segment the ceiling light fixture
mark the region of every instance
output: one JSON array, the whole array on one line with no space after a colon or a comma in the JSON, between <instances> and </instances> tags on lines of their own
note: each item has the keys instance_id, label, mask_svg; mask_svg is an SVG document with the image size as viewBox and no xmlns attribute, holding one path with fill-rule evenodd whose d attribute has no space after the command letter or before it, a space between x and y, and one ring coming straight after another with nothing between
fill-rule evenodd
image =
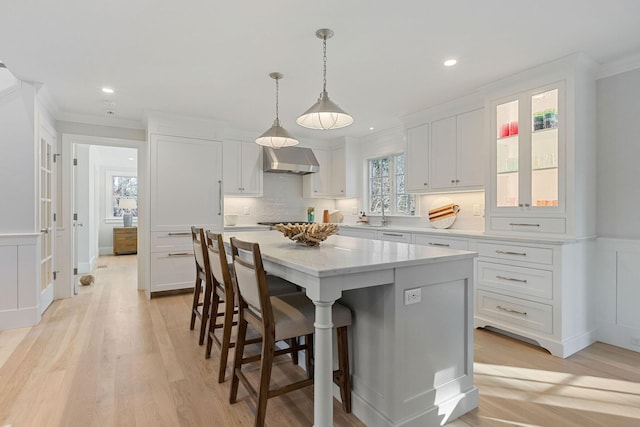
<instances>
[{"instance_id":1,"label":"ceiling light fixture","mask_svg":"<svg viewBox=\"0 0 640 427\"><path fill-rule=\"evenodd\" d=\"M102 92L109 94L113 94L114 92L114 90L112 88L104 87L102 88Z\"/></svg>"},{"instance_id":2,"label":"ceiling light fixture","mask_svg":"<svg viewBox=\"0 0 640 427\"><path fill-rule=\"evenodd\" d=\"M449 59L444 61L444 66L451 67L449 66L453 66L457 64L457 60L455 59Z\"/></svg>"},{"instance_id":3,"label":"ceiling light fixture","mask_svg":"<svg viewBox=\"0 0 640 427\"><path fill-rule=\"evenodd\" d=\"M276 81L276 117L271 128L270 128L254 141L260 145L267 146L278 149L279 148L296 145L300 142L290 135L288 131L281 126L279 120L279 80L283 78L283 74L277 72L273 72L268 75Z\"/></svg>"},{"instance_id":4,"label":"ceiling light fixture","mask_svg":"<svg viewBox=\"0 0 640 427\"><path fill-rule=\"evenodd\" d=\"M339 106L330 100L326 88L326 64L327 60L326 51L326 40L334 35L333 31L329 29L320 29L316 31L316 36L323 40L323 89L316 103L311 106L306 112L299 116L296 122L301 126L312 129L324 130L341 128L353 124L353 117L343 111Z\"/></svg>"}]
</instances>

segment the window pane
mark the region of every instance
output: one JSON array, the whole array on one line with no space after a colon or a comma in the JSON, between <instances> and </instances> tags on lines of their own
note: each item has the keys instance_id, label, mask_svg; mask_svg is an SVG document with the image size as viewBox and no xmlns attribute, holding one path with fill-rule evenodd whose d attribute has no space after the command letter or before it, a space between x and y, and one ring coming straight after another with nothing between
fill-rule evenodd
<instances>
[{"instance_id":1,"label":"window pane","mask_svg":"<svg viewBox=\"0 0 640 427\"><path fill-rule=\"evenodd\" d=\"M401 154L396 156L396 175L403 175L405 174L404 169L404 156L405 155Z\"/></svg>"},{"instance_id":2,"label":"window pane","mask_svg":"<svg viewBox=\"0 0 640 427\"><path fill-rule=\"evenodd\" d=\"M388 176L382 178L382 194L386 196L390 196L391 194L391 181L389 177Z\"/></svg>"},{"instance_id":3,"label":"window pane","mask_svg":"<svg viewBox=\"0 0 640 427\"><path fill-rule=\"evenodd\" d=\"M112 215L115 217L121 217L124 212L123 209L119 209L119 200L123 198L126 199L137 199L137 194L138 184L137 177L133 176L113 176L112 183ZM137 217L138 210L135 208L130 210L134 217Z\"/></svg>"},{"instance_id":4,"label":"window pane","mask_svg":"<svg viewBox=\"0 0 640 427\"><path fill-rule=\"evenodd\" d=\"M404 175L397 175L396 180L397 178L396 189L397 194L404 194L405 192L404 177L405 179Z\"/></svg>"}]
</instances>

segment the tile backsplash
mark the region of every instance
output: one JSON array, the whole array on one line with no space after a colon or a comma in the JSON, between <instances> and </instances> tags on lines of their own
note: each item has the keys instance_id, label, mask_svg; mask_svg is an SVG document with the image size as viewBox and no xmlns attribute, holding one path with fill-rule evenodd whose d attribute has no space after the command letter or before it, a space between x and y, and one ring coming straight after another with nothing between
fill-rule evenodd
<instances>
[{"instance_id":1,"label":"tile backsplash","mask_svg":"<svg viewBox=\"0 0 640 427\"><path fill-rule=\"evenodd\" d=\"M238 214L238 225L248 225L263 221L278 221L282 220L301 221L307 221L307 207L315 207L315 221L321 221L324 208L333 211L336 207L336 202L331 199L304 198L302 188L302 176L285 173L264 173L263 197L259 198L225 197L225 214ZM248 208L249 214L243 214Z\"/></svg>"},{"instance_id":2,"label":"tile backsplash","mask_svg":"<svg viewBox=\"0 0 640 427\"><path fill-rule=\"evenodd\" d=\"M301 221L306 221L307 207L315 207L315 221L321 221L323 210L339 210L344 214L344 224L355 224L357 219L357 213L363 209L360 199L326 199L304 198L302 188L302 177L294 174L278 173L265 173L263 197L259 198L225 197L225 213L239 215L237 225L249 225L264 221L278 221L282 220ZM420 215L416 217L390 217L391 225L432 228L428 218L428 212L432 203L440 197L448 197L461 207L455 223L450 228L465 230L476 230L480 231L484 229L484 191L474 192L426 195L419 195ZM377 224L379 217L373 216L370 223ZM474 215L474 205L479 211L481 215Z\"/></svg>"}]
</instances>

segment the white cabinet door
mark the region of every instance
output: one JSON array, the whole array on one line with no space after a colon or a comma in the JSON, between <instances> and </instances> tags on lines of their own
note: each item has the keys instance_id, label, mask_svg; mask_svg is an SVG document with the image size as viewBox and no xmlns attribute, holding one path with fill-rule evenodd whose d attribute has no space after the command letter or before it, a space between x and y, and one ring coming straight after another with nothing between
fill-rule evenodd
<instances>
[{"instance_id":1,"label":"white cabinet door","mask_svg":"<svg viewBox=\"0 0 640 427\"><path fill-rule=\"evenodd\" d=\"M430 189L429 184L429 126L425 124L407 129L407 143L406 168L406 180L405 185L408 192L426 192Z\"/></svg>"},{"instance_id":2,"label":"white cabinet door","mask_svg":"<svg viewBox=\"0 0 640 427\"><path fill-rule=\"evenodd\" d=\"M480 109L432 122L430 158L431 162L431 188L439 190L446 189L475 188L484 187L484 176L485 152L483 144L484 130L484 110Z\"/></svg>"},{"instance_id":3,"label":"white cabinet door","mask_svg":"<svg viewBox=\"0 0 640 427\"><path fill-rule=\"evenodd\" d=\"M151 231L167 231L188 230L191 225L200 225L222 232L222 170L221 143L217 141L151 134L150 141L150 217Z\"/></svg>"},{"instance_id":4,"label":"white cabinet door","mask_svg":"<svg viewBox=\"0 0 640 427\"><path fill-rule=\"evenodd\" d=\"M485 178L485 166L488 161L488 146L484 145L485 129L485 121L484 108L457 115L457 142L456 187L483 187Z\"/></svg>"},{"instance_id":5,"label":"white cabinet door","mask_svg":"<svg viewBox=\"0 0 640 427\"><path fill-rule=\"evenodd\" d=\"M241 174L242 192L244 196L262 196L263 190L263 172L262 155L263 151L262 146L252 142L242 142L242 157Z\"/></svg>"},{"instance_id":6,"label":"white cabinet door","mask_svg":"<svg viewBox=\"0 0 640 427\"><path fill-rule=\"evenodd\" d=\"M347 187L346 176L345 149L343 148L339 148L331 151L331 193L334 197L346 197L346 185Z\"/></svg>"},{"instance_id":7,"label":"white cabinet door","mask_svg":"<svg viewBox=\"0 0 640 427\"><path fill-rule=\"evenodd\" d=\"M431 127L430 167L431 175L431 189L439 189L455 187L456 183L456 116L432 122Z\"/></svg>"},{"instance_id":8,"label":"white cabinet door","mask_svg":"<svg viewBox=\"0 0 640 427\"><path fill-rule=\"evenodd\" d=\"M325 150L313 149L314 154L319 164L320 168L319 172L305 175L303 177L303 185L305 197L315 197L319 198L330 197L331 188L330 183L331 173L330 152Z\"/></svg>"},{"instance_id":9,"label":"white cabinet door","mask_svg":"<svg viewBox=\"0 0 640 427\"><path fill-rule=\"evenodd\" d=\"M223 149L224 191L225 195L232 196L255 197L262 196L263 192L262 157L262 146L256 144L252 142L230 141L225 141Z\"/></svg>"}]
</instances>

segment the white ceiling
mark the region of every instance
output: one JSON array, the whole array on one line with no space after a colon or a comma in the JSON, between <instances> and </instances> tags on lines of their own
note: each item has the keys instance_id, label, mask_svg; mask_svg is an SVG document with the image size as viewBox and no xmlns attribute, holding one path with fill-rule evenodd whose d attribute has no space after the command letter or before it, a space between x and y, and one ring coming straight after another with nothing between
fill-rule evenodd
<instances>
[{"instance_id":1,"label":"white ceiling","mask_svg":"<svg viewBox=\"0 0 640 427\"><path fill-rule=\"evenodd\" d=\"M0 57L18 78L45 83L65 119L78 115L95 115L107 119L105 100L114 102L115 118L140 121L146 109L221 120L236 128L263 133L275 118L275 85L267 74L277 70L286 76L280 83L280 118L286 128L301 140L367 135L371 126L378 130L397 125L400 117L460 96L490 82L523 69L580 51L603 64L640 52L640 0L540 0L536 1L492 0L425 0L387 1L357 0L293 1L112 0L108 1L66 0L53 1L17 0L3 1L0 16ZM301 129L294 120L317 99L322 86L322 42L314 36L317 29L326 27L335 30L335 36L328 41L328 65L327 88L331 98L356 119L354 125L344 129L324 132ZM458 66L443 68L442 61L451 56L458 58ZM102 86L114 87L116 93L108 97L100 92Z\"/></svg>"}]
</instances>

